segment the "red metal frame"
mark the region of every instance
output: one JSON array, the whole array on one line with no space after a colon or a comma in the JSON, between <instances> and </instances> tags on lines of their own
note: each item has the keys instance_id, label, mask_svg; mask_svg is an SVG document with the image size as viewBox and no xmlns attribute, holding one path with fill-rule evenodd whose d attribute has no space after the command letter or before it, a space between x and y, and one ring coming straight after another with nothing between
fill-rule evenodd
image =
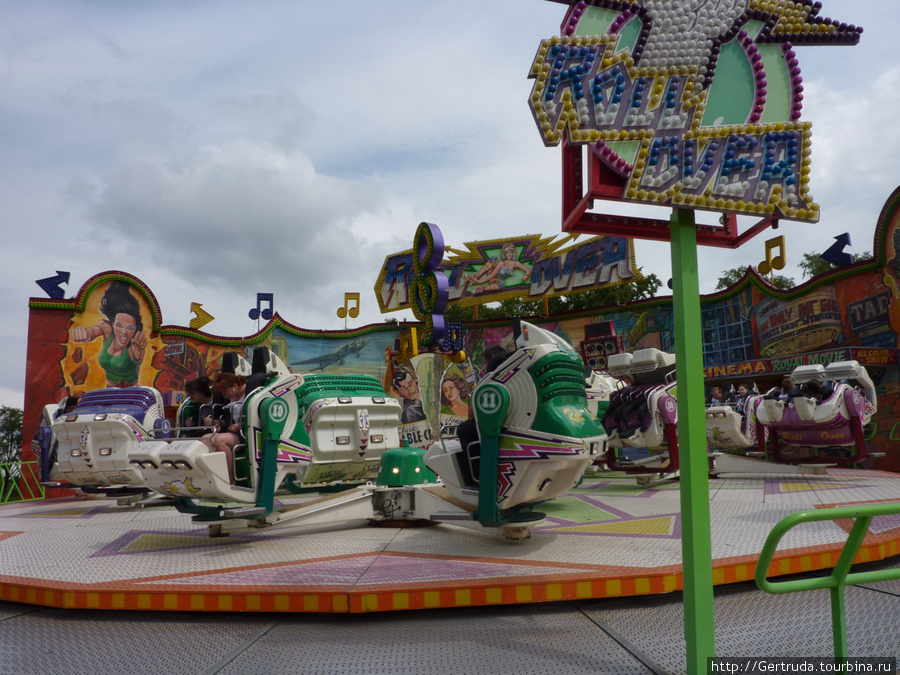
<instances>
[{"instance_id":1,"label":"red metal frame","mask_svg":"<svg viewBox=\"0 0 900 675\"><path fill-rule=\"evenodd\" d=\"M671 242L669 220L603 214L590 212L595 200L622 201L626 179L608 167L595 152L588 150L587 185L587 194L584 193L584 165L582 145L571 143L566 132L562 140L562 232L617 236ZM779 220L775 215L766 216L742 233L738 232L737 217L735 213L721 212L720 225L697 224L697 244L701 245L735 249L768 228L777 228Z\"/></svg>"}]
</instances>

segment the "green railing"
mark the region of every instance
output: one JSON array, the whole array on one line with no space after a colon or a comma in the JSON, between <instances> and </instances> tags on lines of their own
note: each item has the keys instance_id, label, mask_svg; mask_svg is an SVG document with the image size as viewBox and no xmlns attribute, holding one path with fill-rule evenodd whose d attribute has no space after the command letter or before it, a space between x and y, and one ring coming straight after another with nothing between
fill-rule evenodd
<instances>
[{"instance_id":1,"label":"green railing","mask_svg":"<svg viewBox=\"0 0 900 675\"><path fill-rule=\"evenodd\" d=\"M40 466L37 460L32 461L0 463L0 504L44 499L44 491L40 484Z\"/></svg>"},{"instance_id":2,"label":"green railing","mask_svg":"<svg viewBox=\"0 0 900 675\"><path fill-rule=\"evenodd\" d=\"M847 658L846 617L844 599L844 586L900 579L900 568L850 574L850 569L874 517L900 514L900 502L894 503L861 505L799 512L786 517L777 523L767 538L756 567L755 579L758 586L765 592L778 594L828 588L830 592L834 649L835 658ZM788 530L802 523L853 519L854 523L831 575L819 578L791 580L774 583L767 580L767 574L779 542Z\"/></svg>"}]
</instances>

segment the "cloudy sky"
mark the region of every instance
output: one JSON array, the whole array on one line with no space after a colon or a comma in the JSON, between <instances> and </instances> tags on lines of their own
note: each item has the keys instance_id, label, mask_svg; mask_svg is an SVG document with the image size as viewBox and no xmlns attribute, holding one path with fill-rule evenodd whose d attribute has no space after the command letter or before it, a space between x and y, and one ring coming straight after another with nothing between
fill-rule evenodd
<instances>
[{"instance_id":1,"label":"cloudy sky","mask_svg":"<svg viewBox=\"0 0 900 675\"><path fill-rule=\"evenodd\" d=\"M192 301L217 318L206 329L215 335L242 336L257 330L247 314L259 292L274 292L276 310L290 323L306 328L342 329L336 313L346 291L362 292L362 313L353 325L383 321L372 292L384 255L409 248L418 222L437 222L450 244L530 233L551 234L560 230L560 152L543 146L529 110L529 69L540 40L558 33L565 6L544 0L362 1L263 0L254 4L232 0L125 2L106 0L5 0L0 9L0 220L4 237L0 270L0 405L23 406L29 297L46 297L34 280L70 271L67 298L100 271L123 270L143 280L158 297L165 325L188 325ZM851 232L853 253L872 249L872 228L885 199L898 184L900 65L894 55L900 6L895 0L825 0L822 15L865 27L859 46L798 48L805 88L803 119L814 121L812 193L823 209L817 225L785 223L789 277L802 278L795 266L803 252L824 250L838 233ZM700 250L701 291L712 292L721 270L764 259L762 235L738 251ZM671 275L667 245L637 243L638 265L666 280ZM619 213L640 214L634 207L619 207Z\"/></svg>"}]
</instances>

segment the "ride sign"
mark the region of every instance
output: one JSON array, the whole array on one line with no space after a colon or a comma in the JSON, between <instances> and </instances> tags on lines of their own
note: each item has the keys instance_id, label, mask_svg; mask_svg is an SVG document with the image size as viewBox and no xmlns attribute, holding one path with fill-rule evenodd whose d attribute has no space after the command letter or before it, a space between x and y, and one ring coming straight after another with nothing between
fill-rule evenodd
<instances>
[{"instance_id":1,"label":"ride sign","mask_svg":"<svg viewBox=\"0 0 900 675\"><path fill-rule=\"evenodd\" d=\"M803 86L793 44L857 44L862 29L816 16L821 4L797 0L737 0L715 3L678 3L667 0L646 0L636 3L609 0L573 3L563 27L563 36L542 41L529 76L536 81L529 102L546 145L556 145L566 137L569 144L587 144L592 161L602 163L606 190L588 196L627 201L816 221L820 210L809 192L811 123L800 121Z\"/></svg>"}]
</instances>

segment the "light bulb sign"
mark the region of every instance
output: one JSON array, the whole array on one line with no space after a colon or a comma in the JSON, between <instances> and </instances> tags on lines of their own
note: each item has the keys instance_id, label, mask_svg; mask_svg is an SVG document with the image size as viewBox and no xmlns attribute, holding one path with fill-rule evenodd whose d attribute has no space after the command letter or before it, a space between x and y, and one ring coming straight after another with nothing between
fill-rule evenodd
<instances>
[{"instance_id":1,"label":"light bulb sign","mask_svg":"<svg viewBox=\"0 0 900 675\"><path fill-rule=\"evenodd\" d=\"M416 318L426 324L425 338L428 343L438 342L446 337L446 327L443 314L446 308L449 294L447 277L439 270L444 251L443 235L437 226L423 221L418 227L414 238L415 252L413 263L414 270L411 308Z\"/></svg>"},{"instance_id":2,"label":"light bulb sign","mask_svg":"<svg viewBox=\"0 0 900 675\"><path fill-rule=\"evenodd\" d=\"M809 221L818 221L819 209L810 192L811 123L801 120L803 85L795 46L857 44L863 29L817 16L822 3L805 0L724 0L697 2L666 0L590 0L571 4L560 35L541 42L529 76L535 80L529 103L545 144L557 145L566 137L567 143L587 146L592 161L601 165L605 189L592 196L623 201Z\"/></svg>"},{"instance_id":3,"label":"light bulb sign","mask_svg":"<svg viewBox=\"0 0 900 675\"><path fill-rule=\"evenodd\" d=\"M445 249L439 227L423 222L417 230L413 248L386 257L374 289L382 313L411 308L417 319L427 322L426 332L434 331L437 340L441 338L440 331L445 329L442 315L447 305L474 306L515 298L532 301L596 290L600 288L640 281L644 277L636 264L633 240L623 237L593 237L577 243L571 234L561 238L530 235L514 238L466 242L464 250L446 247L447 257L443 259Z\"/></svg>"}]
</instances>

